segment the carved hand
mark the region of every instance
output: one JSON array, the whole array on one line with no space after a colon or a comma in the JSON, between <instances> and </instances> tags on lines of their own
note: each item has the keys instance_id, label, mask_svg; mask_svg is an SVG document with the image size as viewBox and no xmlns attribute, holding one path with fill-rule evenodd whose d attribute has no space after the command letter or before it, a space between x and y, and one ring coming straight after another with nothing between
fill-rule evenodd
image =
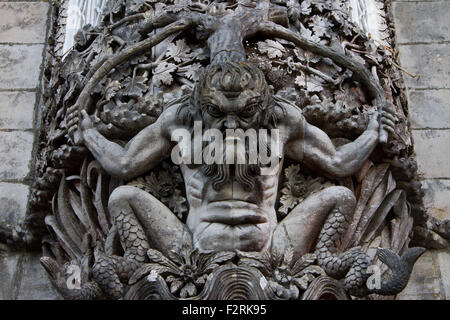
<instances>
[{"instance_id":1,"label":"carved hand","mask_svg":"<svg viewBox=\"0 0 450 320\"><path fill-rule=\"evenodd\" d=\"M94 124L92 120L86 111L87 110L81 110L81 117L80 128L82 132L86 130L94 128Z\"/></svg>"},{"instance_id":2,"label":"carved hand","mask_svg":"<svg viewBox=\"0 0 450 320\"><path fill-rule=\"evenodd\" d=\"M381 118L382 130L385 130L392 134L396 133L395 132L395 124L397 123L398 119L398 118L393 110L392 105L388 105L387 107L383 109L383 111L381 115Z\"/></svg>"},{"instance_id":3,"label":"carved hand","mask_svg":"<svg viewBox=\"0 0 450 320\"><path fill-rule=\"evenodd\" d=\"M90 129L94 129L94 124L92 120L86 111L87 110L81 110L80 113L81 117L81 121L79 123L79 128L78 133L80 141L80 142L84 141L84 132Z\"/></svg>"},{"instance_id":4,"label":"carved hand","mask_svg":"<svg viewBox=\"0 0 450 320\"><path fill-rule=\"evenodd\" d=\"M392 134L395 132L395 125L397 118L393 112L391 108L385 108L380 116L379 112L375 112L371 114L367 130L377 132L379 133L379 139L381 136L381 131L385 130ZM380 125L381 122L381 127Z\"/></svg>"},{"instance_id":5,"label":"carved hand","mask_svg":"<svg viewBox=\"0 0 450 320\"><path fill-rule=\"evenodd\" d=\"M380 125L379 122L378 117L379 119L379 112L375 111L369 115L369 122L367 128L368 132L369 131L379 132Z\"/></svg>"}]
</instances>

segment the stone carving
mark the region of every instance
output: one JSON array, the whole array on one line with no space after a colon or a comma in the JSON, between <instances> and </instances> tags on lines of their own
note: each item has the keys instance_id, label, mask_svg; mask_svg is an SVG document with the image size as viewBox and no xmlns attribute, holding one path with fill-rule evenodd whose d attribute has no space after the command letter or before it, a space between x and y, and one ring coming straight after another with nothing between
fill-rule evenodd
<instances>
[{"instance_id":1,"label":"stone carving","mask_svg":"<svg viewBox=\"0 0 450 320\"><path fill-rule=\"evenodd\" d=\"M313 1L159 1L111 1L105 8L103 25L96 27L85 26L77 35L75 47L64 61L55 61L47 86L45 111L43 117L48 145L41 150L40 176L33 195L37 216L46 214L47 202L52 199L52 212L44 220L54 236L45 238L42 263L59 292L67 299L123 298L128 299L318 299L327 294L339 300L375 294L393 296L406 286L415 261L424 252L422 248L408 248L414 217L419 222L421 211L414 171L407 123L402 108L401 81L393 67L390 53L362 36L347 19L340 0L329 4ZM194 136L198 122L201 130L216 129L227 137L220 149L226 158L239 139L238 134L226 135L226 130L250 130L271 132L267 141L257 139L257 147L275 161L250 163L250 145L244 147L244 163L196 163L195 158L209 144L177 144L172 135L180 129ZM372 265L377 265L383 274L392 273L378 287L368 288L367 283ZM79 270L79 286L68 288L67 280L74 264ZM173 150L178 147L183 161L178 167L173 165Z\"/></svg>"}]
</instances>

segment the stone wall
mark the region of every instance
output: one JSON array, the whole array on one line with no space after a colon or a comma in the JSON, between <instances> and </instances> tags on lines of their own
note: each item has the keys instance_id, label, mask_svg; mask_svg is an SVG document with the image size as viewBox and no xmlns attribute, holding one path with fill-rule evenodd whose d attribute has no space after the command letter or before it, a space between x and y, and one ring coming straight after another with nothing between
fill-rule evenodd
<instances>
[{"instance_id":1,"label":"stone wall","mask_svg":"<svg viewBox=\"0 0 450 320\"><path fill-rule=\"evenodd\" d=\"M429 1L393 1L392 6L401 66L413 74L421 74L419 79L404 75L408 91L410 118L419 171L425 193L425 205L429 214L439 219L450 219L450 73L450 26L448 22L448 18L450 11L450 1ZM450 250L430 250L422 256L416 265L409 285L398 298L405 299L450 299Z\"/></svg>"},{"instance_id":2,"label":"stone wall","mask_svg":"<svg viewBox=\"0 0 450 320\"><path fill-rule=\"evenodd\" d=\"M450 62L448 14L450 10L450 1L393 1L393 12L401 64L409 72L422 74L419 80L405 76L408 87L409 108L419 167L426 193L425 202L430 214L441 219L450 218L450 140ZM36 125L39 121L39 111L42 64L48 27L49 5L48 1L0 1L0 190L0 224L20 225L25 217L30 186L33 180L33 156L36 145ZM51 286L44 271L39 264L40 253L12 252L0 244L0 299L59 299L58 295ZM450 299L450 250L427 251L419 261L414 270L411 282L399 298L404 299Z\"/></svg>"},{"instance_id":3,"label":"stone wall","mask_svg":"<svg viewBox=\"0 0 450 320\"><path fill-rule=\"evenodd\" d=\"M48 25L49 5L48 1L0 1L0 226L5 224L18 225L24 223L30 189L33 179L33 157L36 147L37 125L39 121L39 111L42 65L46 44ZM46 274L39 262L40 253L9 252L5 246L0 245L0 299L54 299L59 297L50 284Z\"/></svg>"}]
</instances>

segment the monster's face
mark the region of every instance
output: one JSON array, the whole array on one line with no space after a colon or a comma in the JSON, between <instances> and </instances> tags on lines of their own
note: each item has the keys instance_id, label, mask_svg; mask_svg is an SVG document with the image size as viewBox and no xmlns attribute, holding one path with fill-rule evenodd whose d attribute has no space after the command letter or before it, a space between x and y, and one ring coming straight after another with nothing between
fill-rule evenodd
<instances>
[{"instance_id":1,"label":"monster's face","mask_svg":"<svg viewBox=\"0 0 450 320\"><path fill-rule=\"evenodd\" d=\"M227 129L240 129L247 130L252 128L257 129L264 127L266 114L270 104L270 91L266 81L262 72L256 67L246 63L222 63L224 64L213 65L207 68L200 81L196 89L195 101L200 112L202 120L205 128L214 128L223 131Z\"/></svg>"},{"instance_id":2,"label":"monster's face","mask_svg":"<svg viewBox=\"0 0 450 320\"><path fill-rule=\"evenodd\" d=\"M202 117L209 128L213 128L221 130L230 129L241 129L245 130L259 126L261 112L264 107L264 98L257 90L246 89L241 92L233 93L213 89L201 97L199 102L201 107Z\"/></svg>"}]
</instances>

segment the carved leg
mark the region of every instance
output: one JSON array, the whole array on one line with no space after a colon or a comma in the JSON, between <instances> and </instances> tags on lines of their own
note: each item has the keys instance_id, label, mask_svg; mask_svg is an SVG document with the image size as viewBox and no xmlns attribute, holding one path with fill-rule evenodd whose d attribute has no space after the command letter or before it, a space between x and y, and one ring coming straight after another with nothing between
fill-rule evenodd
<instances>
[{"instance_id":1,"label":"carved leg","mask_svg":"<svg viewBox=\"0 0 450 320\"><path fill-rule=\"evenodd\" d=\"M327 218L331 219L332 213L340 213L333 225L335 228L330 237L326 242L330 251L337 247L340 236L345 229L347 221L349 221L353 215L356 202L354 195L350 190L344 187L329 187L309 197L291 211L287 217L279 223L274 233L272 245L272 253L279 254L284 252L291 243L294 248L294 258L296 259L307 253L312 251L321 231L323 230L324 225L328 226L326 223Z\"/></svg>"},{"instance_id":2,"label":"carved leg","mask_svg":"<svg viewBox=\"0 0 450 320\"><path fill-rule=\"evenodd\" d=\"M312 251L313 245L317 242L315 249L319 265L331 276L338 279L345 277L344 285L347 290L351 291L364 285L367 278L366 271L371 262L367 255L355 248L343 253L338 252L341 239L353 215L356 202L353 192L343 187L330 187L310 197L295 208L277 227L274 237L274 249L280 252L284 252L283 243L285 247L289 242L294 246L295 258L299 258L304 254Z\"/></svg>"},{"instance_id":3,"label":"carved leg","mask_svg":"<svg viewBox=\"0 0 450 320\"><path fill-rule=\"evenodd\" d=\"M139 246L144 245L140 239L146 237L149 246L163 253L167 253L170 249L179 253L183 245L192 245L192 235L185 225L163 204L157 199L148 193L140 189L129 186L123 186L116 189L112 194L109 201L109 210L115 221L120 234L121 240L129 257L138 257L143 253L139 250ZM144 254L146 256L147 248L146 246Z\"/></svg>"},{"instance_id":4,"label":"carved leg","mask_svg":"<svg viewBox=\"0 0 450 320\"><path fill-rule=\"evenodd\" d=\"M319 265L325 270L327 274L336 279L340 279L345 277L344 284L346 290L352 293L359 288L365 287L365 283L368 277L366 270L372 263L371 259L365 253L360 251L360 248L353 248L343 253L337 251L342 236L348 226L349 222L348 218L335 208L328 217L322 230L319 236L319 240L316 246L315 255L316 253Z\"/></svg>"},{"instance_id":5,"label":"carved leg","mask_svg":"<svg viewBox=\"0 0 450 320\"><path fill-rule=\"evenodd\" d=\"M123 285L142 264L148 260L147 253L148 249L153 248L165 253L171 250L179 252L184 244L192 245L192 238L190 233L186 228L169 209L153 196L135 187L124 186L116 189L111 195L108 206L119 234L121 243L125 251L124 257L112 256L103 256L98 259L93 269L93 277L105 293L116 299L121 298L123 291Z\"/></svg>"}]
</instances>

